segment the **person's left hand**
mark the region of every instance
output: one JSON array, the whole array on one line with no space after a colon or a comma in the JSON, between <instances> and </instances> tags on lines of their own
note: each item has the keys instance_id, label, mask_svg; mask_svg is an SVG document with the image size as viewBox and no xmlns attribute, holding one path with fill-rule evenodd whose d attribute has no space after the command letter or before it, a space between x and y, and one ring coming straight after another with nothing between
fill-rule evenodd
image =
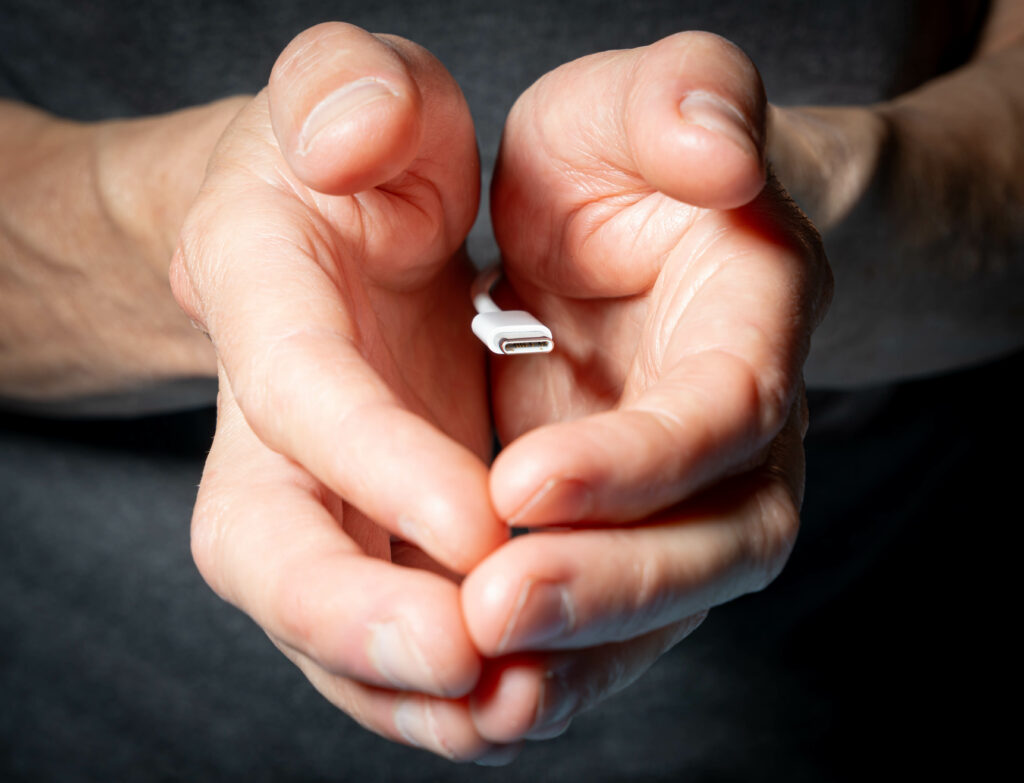
<instances>
[{"instance_id":1,"label":"person's left hand","mask_svg":"<svg viewBox=\"0 0 1024 783\"><path fill-rule=\"evenodd\" d=\"M462 583L462 605L470 635L483 654L492 657L473 702L476 727L494 743L558 735L578 712L628 684L702 620L708 608L764 586L782 569L797 531L803 479L802 436L806 418L801 371L812 331L828 307L832 281L817 232L763 171L765 97L756 69L736 47L713 35L686 32L641 49L599 54L568 64L545 76L519 99L508 118L492 193L493 220L509 284L495 294L506 307L524 307L552 328L556 346L553 355L498 358L493 363L493 410L504 449L491 469L491 495L497 511L511 526L557 529L515 538L487 558Z\"/></svg>"}]
</instances>

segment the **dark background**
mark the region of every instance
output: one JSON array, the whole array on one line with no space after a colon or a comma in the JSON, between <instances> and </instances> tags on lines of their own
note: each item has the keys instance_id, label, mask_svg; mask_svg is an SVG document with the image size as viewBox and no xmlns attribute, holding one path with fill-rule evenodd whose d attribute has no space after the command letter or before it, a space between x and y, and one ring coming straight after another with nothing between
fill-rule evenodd
<instances>
[{"instance_id":1,"label":"dark background","mask_svg":"<svg viewBox=\"0 0 1024 783\"><path fill-rule=\"evenodd\" d=\"M900 386L813 395L803 529L789 567L768 590L714 610L705 624L627 691L582 717L559 740L530 744L515 765L499 770L460 766L378 739L326 703L247 618L218 600L201 581L189 557L188 521L214 421L211 409L130 420L59 420L0 413L0 780L552 780L825 781L966 771L983 779L1014 747L993 706L1016 704L1018 651L1012 639L1021 434L1019 356L982 368ZM226 3L3 2L0 6L0 92L84 120L162 111L261 86L277 53L298 30L332 17L413 38L435 52L462 84L477 122L485 171L494 157L503 117L517 94L549 68L587 52L643 44L683 28L711 29L742 44L762 70L770 99L785 103L868 102L894 94L964 57L982 8L964 4L683 2L520 4L514 7L466 1L442 3ZM490 252L486 217L472 239L478 255Z\"/></svg>"}]
</instances>

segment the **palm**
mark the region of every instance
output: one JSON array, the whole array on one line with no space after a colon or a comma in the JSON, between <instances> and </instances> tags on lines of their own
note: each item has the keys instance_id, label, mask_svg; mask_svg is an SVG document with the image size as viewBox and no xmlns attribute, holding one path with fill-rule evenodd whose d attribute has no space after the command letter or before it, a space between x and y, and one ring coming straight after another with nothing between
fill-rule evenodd
<instances>
[{"instance_id":1,"label":"palm","mask_svg":"<svg viewBox=\"0 0 1024 783\"><path fill-rule=\"evenodd\" d=\"M303 290L307 304L317 299L338 312L345 337L399 405L428 421L485 460L491 444L482 349L466 327L472 315L467 293L471 272L467 256L459 249L458 217L475 208L475 169L472 150L428 150L394 181L350 196L329 196L310 189L293 174L280 154L265 112L258 110L247 121L252 132L241 136L238 148L223 150L231 159L220 164L225 176L249 181L234 188L244 195L234 207L243 213L232 228L267 248L282 249L290 271L289 284ZM370 553L391 556L390 534L355 508L336 499L330 504L346 531ZM462 166L443 167L430 160L431 153L453 156ZM466 203L445 203L444 194L463 193ZM402 556L410 556L408 544L401 546Z\"/></svg>"},{"instance_id":2,"label":"palm","mask_svg":"<svg viewBox=\"0 0 1024 783\"><path fill-rule=\"evenodd\" d=\"M699 261L678 251L685 238L707 230L713 218L705 212L671 199L625 173L623 183L633 194L601 190L611 183L576 180L577 199L567 197L548 207L561 228L538 240L546 246L538 252L517 247L514 239L504 247L506 269L517 290L532 311L554 330L558 348L554 355L498 363L495 368L495 416L501 439L506 442L539 425L562 418L572 418L610 408L650 387L664 365L672 331L686 305L680 288L694 285ZM530 281L544 278L546 272L538 267L559 258L561 279L571 279L575 297L550 291ZM650 266L650 279L640 277L637 263L649 265L653 258L659 266ZM508 236L527 236L527 231L512 227ZM629 275L618 274L615 267L631 264ZM518 216L512 213L507 219L514 224Z\"/></svg>"},{"instance_id":3,"label":"palm","mask_svg":"<svg viewBox=\"0 0 1024 783\"><path fill-rule=\"evenodd\" d=\"M661 193L644 179L626 143L602 129L619 127L618 104L586 93L608 90L591 75L614 70L622 53L605 53L580 60L547 75L516 104L508 120L492 197L494 222L508 277L525 304L553 329L558 349L554 355L496 363L494 405L499 434L504 443L541 424L607 409L643 392L657 379L671 355L672 335L694 290L699 287L701 270L716 263L701 248L726 223L716 211L696 208ZM574 97L568 102L559 98L567 93Z\"/></svg>"},{"instance_id":4,"label":"palm","mask_svg":"<svg viewBox=\"0 0 1024 783\"><path fill-rule=\"evenodd\" d=\"M311 211L309 222L319 224L305 239L312 245L316 237L329 236L333 240L311 259L310 271L325 296L334 297L353 326L353 338L359 352L407 408L438 426L485 459L490 449L490 438L481 347L466 327L473 314L467 294L473 270L465 253L443 240L444 208L435 185L412 169L395 182L354 196L335 197L309 193L316 212Z\"/></svg>"},{"instance_id":5,"label":"palm","mask_svg":"<svg viewBox=\"0 0 1024 783\"><path fill-rule=\"evenodd\" d=\"M316 200L337 238L326 264L319 262L332 280L327 293L344 300L348 315L357 326L356 341L360 353L407 409L427 420L486 460L490 447L490 429L481 347L466 328L472 312L465 292L469 287L470 264L462 252L449 259L422 259L429 271L415 284L391 278L390 271L409 267L401 262L412 257L423 244L418 235L431 235L429 209L440 209L440 204L416 204L418 194L395 187L390 193L378 190L355 197L321 197ZM409 565L427 563L418 549L405 542L396 543L388 532L348 503L337 514L345 530L367 553ZM336 227L369 225L401 225L408 230L393 240L388 252L377 246L380 236L366 237L361 231L350 237ZM366 248L365 257L358 257L355 248ZM389 270L377 275L362 270Z\"/></svg>"},{"instance_id":6,"label":"palm","mask_svg":"<svg viewBox=\"0 0 1024 783\"><path fill-rule=\"evenodd\" d=\"M590 485L609 499L608 518L621 521L655 511L751 461L778 434L800 389L800 370L810 334L828 298L829 273L815 233L774 181L766 186L756 150L735 144L727 134L683 121L678 97L687 80L704 78L707 51L714 49L731 68L737 59L719 39L698 35L670 38L645 50L602 53L573 62L546 75L519 99L507 121L492 192L493 221L509 284L523 305L551 327L557 344L554 354L495 361L493 403L499 435L505 444L537 428L498 459L491 487L499 513L508 514L523 506L538 485L566 476ZM610 477L630 473L623 465L631 434L649 433L662 446L630 455L663 477L659 491L630 490L630 500L615 499ZM763 117L764 107L755 70L747 62L727 87L748 96L752 113ZM568 426L584 417L594 417L594 429ZM658 468L655 452L671 463Z\"/></svg>"}]
</instances>

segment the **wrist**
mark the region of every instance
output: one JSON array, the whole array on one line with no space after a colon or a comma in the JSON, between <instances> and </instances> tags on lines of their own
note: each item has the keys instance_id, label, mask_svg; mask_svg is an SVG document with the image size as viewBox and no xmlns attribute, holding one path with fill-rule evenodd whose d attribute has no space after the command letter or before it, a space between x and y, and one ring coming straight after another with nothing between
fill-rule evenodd
<instances>
[{"instance_id":1,"label":"wrist","mask_svg":"<svg viewBox=\"0 0 1024 783\"><path fill-rule=\"evenodd\" d=\"M208 104L154 117L107 121L88 126L98 199L110 223L122 236L136 246L140 258L165 277L184 218L203 181L208 160L224 129L249 98L233 97Z\"/></svg>"},{"instance_id":2,"label":"wrist","mask_svg":"<svg viewBox=\"0 0 1024 783\"><path fill-rule=\"evenodd\" d=\"M841 223L862 198L871 184L889 135L888 124L882 114L872 107L807 107L785 108L770 106L768 116L768 157L778 179L823 234Z\"/></svg>"},{"instance_id":3,"label":"wrist","mask_svg":"<svg viewBox=\"0 0 1024 783\"><path fill-rule=\"evenodd\" d=\"M237 99L161 117L97 123L74 123L14 102L0 101L0 242L5 251L0 258L0 341L7 349L0 356L0 400L71 400L153 388L182 379L212 376L215 358L208 340L182 314L169 290L168 265L181 221L202 180L211 149L239 104Z\"/></svg>"}]
</instances>

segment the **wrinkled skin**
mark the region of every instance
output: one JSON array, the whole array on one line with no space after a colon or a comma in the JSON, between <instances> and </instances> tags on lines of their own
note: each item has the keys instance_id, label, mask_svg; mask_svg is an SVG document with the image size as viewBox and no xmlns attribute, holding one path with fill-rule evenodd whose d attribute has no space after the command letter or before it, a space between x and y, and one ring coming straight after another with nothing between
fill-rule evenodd
<instances>
[{"instance_id":1,"label":"wrinkled skin","mask_svg":"<svg viewBox=\"0 0 1024 783\"><path fill-rule=\"evenodd\" d=\"M484 561L463 584L463 603L471 636L485 655L494 656L473 705L483 735L496 741L557 734L580 711L628 684L696 626L710 607L766 585L783 566L796 535L803 480L802 438L806 417L801 371L812 331L827 308L832 282L817 233L773 180L765 184L762 159L765 102L757 72L737 48L716 36L686 32L642 49L593 55L549 73L521 97L508 118L492 194L493 220L511 290L505 289L506 305L524 306L552 328L557 346L554 354L494 359L492 403L504 449L490 472L492 498L500 517L527 528L560 530L516 538Z\"/></svg>"},{"instance_id":2,"label":"wrinkled skin","mask_svg":"<svg viewBox=\"0 0 1024 783\"><path fill-rule=\"evenodd\" d=\"M314 27L293 41L275 66L270 85L239 113L213 154L205 184L187 219L171 274L176 294L188 313L207 330L217 350L220 378L218 425L193 518L193 552L200 571L218 593L250 614L325 696L375 732L455 758L478 757L494 748L474 730L465 696L477 682L482 662L464 627L453 572L464 572L508 537L489 504L486 462L491 443L482 349L465 327L472 315L466 293L472 273L461 246L478 206L478 163L469 109L449 74L424 49L402 39L375 37L347 24ZM355 107L349 117L328 119L317 134L314 106L331 94L334 106ZM334 92L355 81L364 91Z\"/></svg>"},{"instance_id":3,"label":"wrinkled skin","mask_svg":"<svg viewBox=\"0 0 1024 783\"><path fill-rule=\"evenodd\" d=\"M508 274L497 296L506 306L520 300L555 331L555 354L495 361L490 402L505 449L488 474L489 420L484 358L469 330L468 265L459 250L476 210L478 171L469 111L450 76L422 48L333 23L304 32L282 53L268 88L241 111L215 151L203 190L189 215L171 274L177 298L217 348L221 383L219 422L192 524L197 566L216 591L249 613L329 700L381 735L450 757L505 763L524 739L556 736L582 710L625 686L698 625L709 607L770 582L785 561L796 533L803 474L801 439L805 418L800 370L812 331L827 305L831 281L817 235L774 183L764 182L764 98L757 72L737 49L714 35L682 34L642 49L596 55L553 71L523 95L508 120L494 185L493 220ZM552 530L507 541L507 524ZM333 119L325 105L353 110Z\"/></svg>"}]
</instances>

